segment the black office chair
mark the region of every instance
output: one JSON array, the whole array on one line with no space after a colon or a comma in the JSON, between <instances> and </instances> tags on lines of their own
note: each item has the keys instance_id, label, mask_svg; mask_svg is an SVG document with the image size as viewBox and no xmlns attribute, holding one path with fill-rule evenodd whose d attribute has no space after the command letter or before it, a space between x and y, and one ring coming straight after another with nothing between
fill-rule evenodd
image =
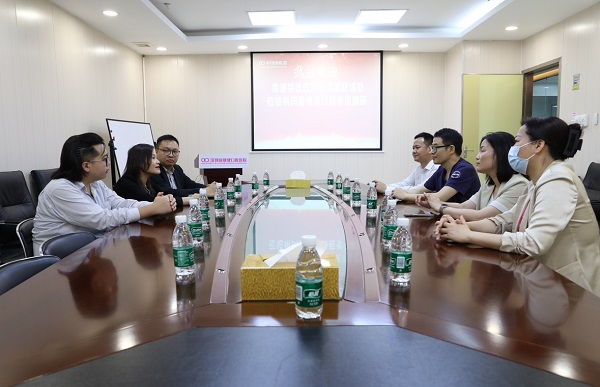
<instances>
[{"instance_id":1,"label":"black office chair","mask_svg":"<svg viewBox=\"0 0 600 387\"><path fill-rule=\"evenodd\" d=\"M37 170L31 170L30 174L32 185L32 191L35 202L37 202L39 195L51 179L52 174L58 169L54 168L53 169Z\"/></svg>"},{"instance_id":2,"label":"black office chair","mask_svg":"<svg viewBox=\"0 0 600 387\"><path fill-rule=\"evenodd\" d=\"M59 258L54 256L34 256L13 261L0 265L0 296L48 267L59 261Z\"/></svg>"},{"instance_id":3,"label":"black office chair","mask_svg":"<svg viewBox=\"0 0 600 387\"><path fill-rule=\"evenodd\" d=\"M32 233L34 222L33 217L28 219L24 220L17 225L16 228L17 235L20 241L21 245L23 249L24 257L30 257L34 256L33 247L33 240Z\"/></svg>"},{"instance_id":4,"label":"black office chair","mask_svg":"<svg viewBox=\"0 0 600 387\"><path fill-rule=\"evenodd\" d=\"M0 172L0 245L2 245L3 259L7 258L6 254L12 246L20 253L21 248L15 231L18 223L24 220L35 216L35 207L32 201L23 173L20 171L11 171L7 172Z\"/></svg>"},{"instance_id":5,"label":"black office chair","mask_svg":"<svg viewBox=\"0 0 600 387\"><path fill-rule=\"evenodd\" d=\"M585 176L583 179L583 183L595 214L598 221L600 224L600 163L592 162L589 166Z\"/></svg>"},{"instance_id":6,"label":"black office chair","mask_svg":"<svg viewBox=\"0 0 600 387\"><path fill-rule=\"evenodd\" d=\"M94 234L87 232L78 232L57 236L47 240L41 245L42 254L56 256L62 259L96 239Z\"/></svg>"}]
</instances>

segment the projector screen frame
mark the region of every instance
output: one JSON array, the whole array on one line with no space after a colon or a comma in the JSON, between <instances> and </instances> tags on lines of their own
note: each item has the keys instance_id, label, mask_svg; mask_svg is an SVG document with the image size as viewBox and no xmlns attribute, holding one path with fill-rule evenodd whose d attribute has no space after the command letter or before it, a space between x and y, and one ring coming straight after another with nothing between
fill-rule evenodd
<instances>
[{"instance_id":1,"label":"projector screen frame","mask_svg":"<svg viewBox=\"0 0 600 387\"><path fill-rule=\"evenodd\" d=\"M383 151L383 127L382 123L383 119L383 51L373 50L359 51L344 50L340 51L282 51L250 52L251 88L251 152L315 152L319 153L342 152L379 152ZM289 54L293 55L298 54L378 54L378 66L379 76L378 85L379 89L377 94L378 100L377 115L378 113L378 146L368 147L361 146L353 147L342 147L338 148L332 147L328 148L312 147L297 147L291 148L287 147L277 148L272 148L258 147L255 138L256 125L255 78L255 55L261 55L264 54Z\"/></svg>"}]
</instances>

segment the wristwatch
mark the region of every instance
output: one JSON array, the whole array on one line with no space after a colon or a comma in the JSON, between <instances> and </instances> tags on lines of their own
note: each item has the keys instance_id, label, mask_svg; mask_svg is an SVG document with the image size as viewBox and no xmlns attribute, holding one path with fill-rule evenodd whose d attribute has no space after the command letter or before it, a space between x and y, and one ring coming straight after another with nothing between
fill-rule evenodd
<instances>
[{"instance_id":1,"label":"wristwatch","mask_svg":"<svg viewBox=\"0 0 600 387\"><path fill-rule=\"evenodd\" d=\"M448 207L450 207L446 204L441 204L443 205L440 205L438 213L439 211L440 215L443 215L443 210Z\"/></svg>"}]
</instances>

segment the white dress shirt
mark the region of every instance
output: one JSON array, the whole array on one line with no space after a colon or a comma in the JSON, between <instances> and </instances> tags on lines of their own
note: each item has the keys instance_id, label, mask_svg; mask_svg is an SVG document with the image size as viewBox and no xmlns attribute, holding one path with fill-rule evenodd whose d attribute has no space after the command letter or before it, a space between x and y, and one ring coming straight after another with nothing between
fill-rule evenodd
<instances>
[{"instance_id":1,"label":"white dress shirt","mask_svg":"<svg viewBox=\"0 0 600 387\"><path fill-rule=\"evenodd\" d=\"M416 169L403 181L387 185L388 188L401 188L408 191L424 185L424 184L434 173L437 169L438 165L433 163L433 159L424 167L418 165Z\"/></svg>"},{"instance_id":2,"label":"white dress shirt","mask_svg":"<svg viewBox=\"0 0 600 387\"><path fill-rule=\"evenodd\" d=\"M99 233L140 219L140 214L137 208L152 204L148 202L139 202L135 200L123 199L110 189L101 181L97 181L90 184L92 195L88 194L82 182L72 182L66 179L55 179L50 181L40 195L34 222L33 236L34 252L37 254L42 243L53 237L69 233L85 231Z\"/></svg>"}]
</instances>

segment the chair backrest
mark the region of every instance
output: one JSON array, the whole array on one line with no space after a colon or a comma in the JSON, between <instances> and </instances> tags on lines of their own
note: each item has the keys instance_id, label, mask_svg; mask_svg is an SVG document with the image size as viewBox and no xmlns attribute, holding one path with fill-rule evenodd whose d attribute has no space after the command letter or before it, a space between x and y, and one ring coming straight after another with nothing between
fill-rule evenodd
<instances>
[{"instance_id":1,"label":"chair backrest","mask_svg":"<svg viewBox=\"0 0 600 387\"><path fill-rule=\"evenodd\" d=\"M47 255L53 255L62 259L96 239L94 234L87 232L77 232L68 234L57 236L47 240L41 245L42 254Z\"/></svg>"},{"instance_id":2,"label":"chair backrest","mask_svg":"<svg viewBox=\"0 0 600 387\"><path fill-rule=\"evenodd\" d=\"M17 235L20 241L24 253L24 257L30 257L34 256L33 249L33 240L32 233L34 222L33 217L28 219L24 220L17 225L16 228Z\"/></svg>"},{"instance_id":3,"label":"chair backrest","mask_svg":"<svg viewBox=\"0 0 600 387\"><path fill-rule=\"evenodd\" d=\"M13 261L0 265L0 295L1 295L50 266L59 261L59 258L54 256L38 256L34 257L29 257Z\"/></svg>"},{"instance_id":4,"label":"chair backrest","mask_svg":"<svg viewBox=\"0 0 600 387\"><path fill-rule=\"evenodd\" d=\"M584 186L588 189L600 191L600 163L592 162L589 166L583 181Z\"/></svg>"},{"instance_id":5,"label":"chair backrest","mask_svg":"<svg viewBox=\"0 0 600 387\"><path fill-rule=\"evenodd\" d=\"M31 170L30 174L32 185L32 191L34 199L36 202L39 195L51 179L52 174L58 169L54 168L53 169L37 170Z\"/></svg>"},{"instance_id":6,"label":"chair backrest","mask_svg":"<svg viewBox=\"0 0 600 387\"><path fill-rule=\"evenodd\" d=\"M23 220L34 217L36 210L31 198L23 173L20 171L11 171L7 172L0 172L0 220L7 223L11 223L15 225Z\"/></svg>"}]
</instances>

